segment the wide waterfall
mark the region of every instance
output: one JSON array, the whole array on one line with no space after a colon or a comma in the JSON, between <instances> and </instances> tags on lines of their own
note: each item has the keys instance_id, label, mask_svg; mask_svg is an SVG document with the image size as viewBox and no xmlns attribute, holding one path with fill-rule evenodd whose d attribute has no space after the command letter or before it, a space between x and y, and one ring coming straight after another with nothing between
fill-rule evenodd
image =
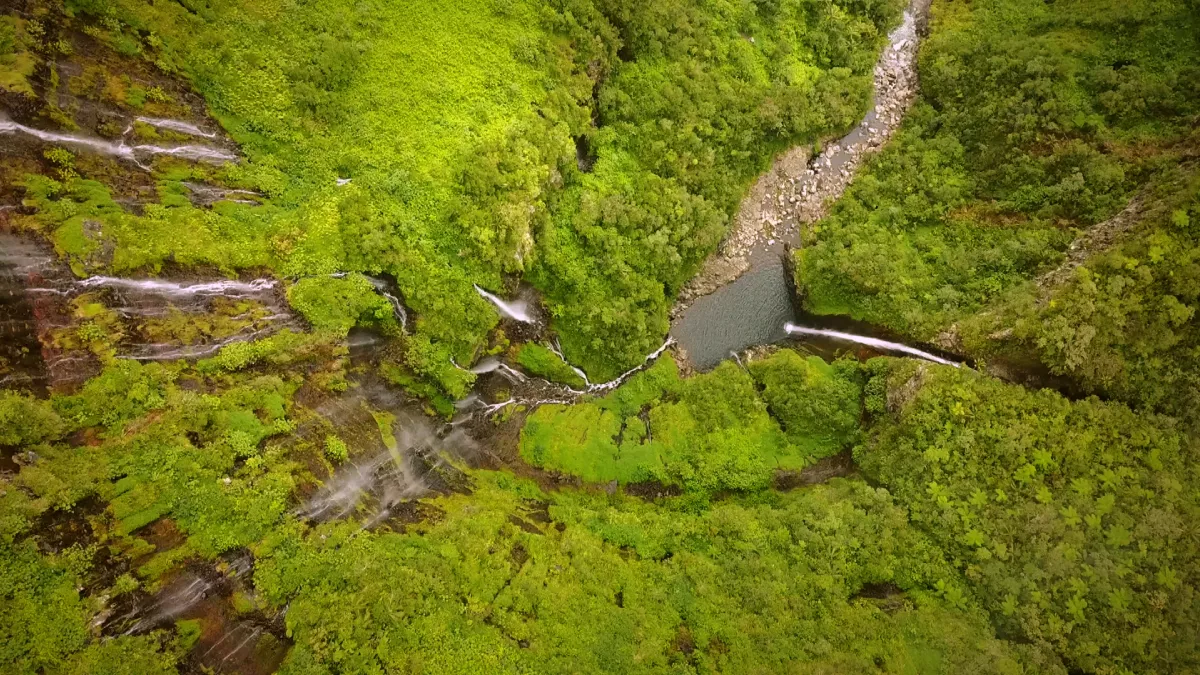
<instances>
[{"instance_id":1,"label":"wide waterfall","mask_svg":"<svg viewBox=\"0 0 1200 675\"><path fill-rule=\"evenodd\" d=\"M530 315L528 302L522 301L506 301L475 284L474 288L481 296L493 303L502 315L510 319L523 323L534 323L535 319Z\"/></svg>"}]
</instances>

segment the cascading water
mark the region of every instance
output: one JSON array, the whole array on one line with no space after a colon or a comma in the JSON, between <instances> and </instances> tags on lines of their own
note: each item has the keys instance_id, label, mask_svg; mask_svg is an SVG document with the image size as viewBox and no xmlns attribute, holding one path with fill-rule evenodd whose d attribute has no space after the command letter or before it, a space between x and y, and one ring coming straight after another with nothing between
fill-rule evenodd
<instances>
[{"instance_id":1,"label":"cascading water","mask_svg":"<svg viewBox=\"0 0 1200 675\"><path fill-rule=\"evenodd\" d=\"M521 323L534 323L535 319L530 315L528 302L522 301L506 301L475 284L474 288L480 295L491 302L503 316Z\"/></svg>"},{"instance_id":2,"label":"cascading water","mask_svg":"<svg viewBox=\"0 0 1200 675\"><path fill-rule=\"evenodd\" d=\"M591 386L591 383L585 371L569 362L563 353L557 338L550 344L546 346L564 363L568 365L577 376L580 377L587 386Z\"/></svg>"},{"instance_id":3,"label":"cascading water","mask_svg":"<svg viewBox=\"0 0 1200 675\"><path fill-rule=\"evenodd\" d=\"M223 188L184 180L183 185L191 195L191 201L196 205L202 207L208 207L220 202L227 202L257 206L261 204L262 194L248 190Z\"/></svg>"},{"instance_id":4,"label":"cascading water","mask_svg":"<svg viewBox=\"0 0 1200 675\"><path fill-rule=\"evenodd\" d=\"M177 621L185 619L199 623L200 633L189 657L192 664L188 671L211 673L269 673L275 671L286 655L288 647L284 619L288 608L272 616L260 611L236 607L235 599L253 597L255 593L251 580L254 568L254 557L245 550L226 554L215 564L193 561L153 595L139 590L114 597L105 596L100 600L106 605L97 614L91 627L107 637L141 635L165 628L173 628Z\"/></svg>"},{"instance_id":5,"label":"cascading water","mask_svg":"<svg viewBox=\"0 0 1200 675\"><path fill-rule=\"evenodd\" d=\"M172 622L186 613L206 598L218 583L212 580L186 571L160 591L155 597L153 603L146 607L135 607L128 613L108 622L109 626L129 625L121 634L130 635L143 633Z\"/></svg>"},{"instance_id":6,"label":"cascading water","mask_svg":"<svg viewBox=\"0 0 1200 675\"><path fill-rule=\"evenodd\" d=\"M518 382L524 385L516 395L506 400L494 403L485 403L475 392L455 403L455 407L461 411L466 411L486 417L512 405L522 405L531 408L546 404L569 404L578 401L580 397L591 394L603 394L618 387L631 377L652 365L669 348L674 344L674 338L668 338L662 345L644 359L642 363L626 371L608 382L589 384L582 390L550 382L542 378L529 377L492 358L486 359L472 369L472 372L485 373L499 371L503 374L505 369L520 376Z\"/></svg>"},{"instance_id":7,"label":"cascading water","mask_svg":"<svg viewBox=\"0 0 1200 675\"><path fill-rule=\"evenodd\" d=\"M183 282L160 279L133 279L100 275L76 280L53 253L32 239L0 232L0 328L6 336L0 351L0 380L6 384L40 387L40 383L63 384L91 374L92 368L80 366L81 361L95 361L84 348L65 351L55 347L59 333L78 324L74 302L86 294L88 303L98 303L121 319L123 336L116 345L118 357L139 360L173 360L210 356L229 344L262 338L286 327L300 328L300 322L287 306L274 279ZM153 325L166 326L178 314L193 316L206 315L223 330L179 340Z\"/></svg>"},{"instance_id":8,"label":"cascading water","mask_svg":"<svg viewBox=\"0 0 1200 675\"><path fill-rule=\"evenodd\" d=\"M0 386L42 390L53 373L48 373L39 336L39 323L46 323L45 300L26 291L29 286L52 283L58 271L50 262L49 253L30 240L0 232Z\"/></svg>"},{"instance_id":9,"label":"cascading water","mask_svg":"<svg viewBox=\"0 0 1200 675\"><path fill-rule=\"evenodd\" d=\"M194 136L212 139L217 137L217 133L213 132L205 132L197 126L191 123L183 121L170 119L145 117L140 116L135 118L136 121L158 128Z\"/></svg>"},{"instance_id":10,"label":"cascading water","mask_svg":"<svg viewBox=\"0 0 1200 675\"><path fill-rule=\"evenodd\" d=\"M783 328L790 335L799 335L814 336L855 343L885 352L900 353L941 364L958 367L962 364L904 344L881 339L833 330L806 327L788 323Z\"/></svg>"},{"instance_id":11,"label":"cascading water","mask_svg":"<svg viewBox=\"0 0 1200 675\"><path fill-rule=\"evenodd\" d=\"M396 295L390 293L391 284L384 280L374 277L368 275L364 275L373 286L375 290L392 304L394 314L403 329L407 330L408 316L406 308Z\"/></svg>"},{"instance_id":12,"label":"cascading water","mask_svg":"<svg viewBox=\"0 0 1200 675\"><path fill-rule=\"evenodd\" d=\"M117 288L157 295L181 298L221 296L235 298L259 297L277 286L277 282L272 279L261 278L246 282L235 280L222 280L189 284L159 279L138 279L104 276L92 276L79 281L77 285L84 288L103 287Z\"/></svg>"},{"instance_id":13,"label":"cascading water","mask_svg":"<svg viewBox=\"0 0 1200 675\"><path fill-rule=\"evenodd\" d=\"M78 281L75 286L86 291L105 290L106 305L123 317L141 322L151 319L162 319L178 312L195 315L211 312L217 305L229 306L231 301L245 301L241 313L226 316L227 320L241 326L227 335L214 336L193 344L179 344L171 341L159 343L136 340L120 349L119 357L143 361L189 359L211 356L227 345L260 339L287 327L298 328L301 323L286 305L277 290L277 281L270 279L257 279L249 281L223 280L187 283L158 279L136 279L102 276L95 276Z\"/></svg>"},{"instance_id":14,"label":"cascading water","mask_svg":"<svg viewBox=\"0 0 1200 675\"><path fill-rule=\"evenodd\" d=\"M524 382L528 379L526 375L506 364L497 357L492 356L485 358L469 369L469 372L478 375L484 374L492 372L497 372L511 382L516 383Z\"/></svg>"},{"instance_id":15,"label":"cascading water","mask_svg":"<svg viewBox=\"0 0 1200 675\"><path fill-rule=\"evenodd\" d=\"M300 519L318 522L341 519L359 512L365 512L363 527L371 528L387 519L402 503L435 493L449 493L460 480L459 470L443 459L442 452L461 458L470 457L476 450L471 439L460 433L440 437L424 418L408 414L396 416L392 438L386 440L385 448L366 459L345 464L309 499L292 513ZM395 405L389 394L371 402L386 409Z\"/></svg>"},{"instance_id":16,"label":"cascading water","mask_svg":"<svg viewBox=\"0 0 1200 675\"><path fill-rule=\"evenodd\" d=\"M145 144L129 146L122 139L119 143L84 135L44 131L23 125L5 118L0 118L0 134L23 134L47 143L62 145L90 152L112 156L132 162L142 168L147 168L140 160L138 156L168 155L199 162L218 164L236 161L238 156L230 152L209 146L195 145L181 145L168 147Z\"/></svg>"}]
</instances>

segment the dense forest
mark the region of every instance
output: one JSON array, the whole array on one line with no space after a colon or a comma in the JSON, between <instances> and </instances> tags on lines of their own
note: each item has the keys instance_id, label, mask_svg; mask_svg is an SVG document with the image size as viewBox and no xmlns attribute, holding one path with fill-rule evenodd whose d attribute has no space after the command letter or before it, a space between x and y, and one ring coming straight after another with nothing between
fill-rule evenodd
<instances>
[{"instance_id":1,"label":"dense forest","mask_svg":"<svg viewBox=\"0 0 1200 675\"><path fill-rule=\"evenodd\" d=\"M6 0L0 12L0 672L57 674L246 673L946 673L1154 675L1200 672L1200 20L1197 0L469 0L453 3L322 0ZM833 349L796 339L751 348L701 373L668 340L675 299L726 237L751 186L788 148L823 148L857 126L872 107L879 63L905 14L919 16L918 95L892 139L868 157L823 219L805 226L786 263L801 321L826 317L912 346L904 359L862 341Z\"/></svg>"}]
</instances>

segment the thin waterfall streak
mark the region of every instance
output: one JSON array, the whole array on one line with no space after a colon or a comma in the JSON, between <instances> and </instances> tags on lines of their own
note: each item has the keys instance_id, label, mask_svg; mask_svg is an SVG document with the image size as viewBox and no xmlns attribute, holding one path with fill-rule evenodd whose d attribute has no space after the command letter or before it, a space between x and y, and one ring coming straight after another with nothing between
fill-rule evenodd
<instances>
[{"instance_id":1,"label":"thin waterfall streak","mask_svg":"<svg viewBox=\"0 0 1200 675\"><path fill-rule=\"evenodd\" d=\"M231 658L239 652L244 646L261 633L261 628L257 628L222 659L221 663L223 663Z\"/></svg>"},{"instance_id":2,"label":"thin waterfall streak","mask_svg":"<svg viewBox=\"0 0 1200 675\"><path fill-rule=\"evenodd\" d=\"M133 147L133 152L141 152L151 155L164 155L180 157L188 160L220 164L237 160L237 155L225 151L205 146L193 145L188 145L169 147L163 147L145 144Z\"/></svg>"},{"instance_id":3,"label":"thin waterfall streak","mask_svg":"<svg viewBox=\"0 0 1200 675\"><path fill-rule=\"evenodd\" d=\"M128 146L123 141L116 143L93 137L45 131L25 126L7 119L0 119L0 134L12 134L19 133L31 136L45 142L84 148L102 154L114 156L133 162L143 169L148 168L137 159L137 152L152 155L162 154L181 157L195 161L201 161L218 164L236 160L236 155L222 150L205 146L187 145L171 147L148 145Z\"/></svg>"},{"instance_id":4,"label":"thin waterfall streak","mask_svg":"<svg viewBox=\"0 0 1200 675\"><path fill-rule=\"evenodd\" d=\"M499 365L499 359L492 357L487 357L482 360L470 368L468 372L478 375L489 373L498 369ZM461 370L465 370L452 358L451 363Z\"/></svg>"},{"instance_id":5,"label":"thin waterfall streak","mask_svg":"<svg viewBox=\"0 0 1200 675\"><path fill-rule=\"evenodd\" d=\"M138 361L162 361L198 358L208 356L216 353L225 347L238 343L252 341L273 333L283 327L271 326L248 334L237 334L206 345L197 345L191 348L186 347L162 353L152 353L153 348L166 345L142 345L142 351L151 350L151 353L120 355L116 358Z\"/></svg>"},{"instance_id":6,"label":"thin waterfall streak","mask_svg":"<svg viewBox=\"0 0 1200 675\"><path fill-rule=\"evenodd\" d=\"M500 363L497 370L503 376L511 382L518 383L524 383L528 378L522 373L504 363Z\"/></svg>"},{"instance_id":7,"label":"thin waterfall streak","mask_svg":"<svg viewBox=\"0 0 1200 675\"><path fill-rule=\"evenodd\" d=\"M584 371L580 368L570 363L566 358L556 337L547 347L575 372L583 381L585 385L590 387L592 383Z\"/></svg>"},{"instance_id":8,"label":"thin waterfall streak","mask_svg":"<svg viewBox=\"0 0 1200 675\"><path fill-rule=\"evenodd\" d=\"M885 351L898 352L906 354L929 361L960 368L961 364L904 344L890 341L831 330L810 328L787 323L784 328L788 333L794 335L808 335L831 338L860 344Z\"/></svg>"},{"instance_id":9,"label":"thin waterfall streak","mask_svg":"<svg viewBox=\"0 0 1200 675\"><path fill-rule=\"evenodd\" d=\"M370 282L377 292L390 302L393 308L393 314L399 321L403 329L407 329L408 317L407 310L399 298L388 291L388 284L383 280L368 275L364 275L366 279Z\"/></svg>"},{"instance_id":10,"label":"thin waterfall streak","mask_svg":"<svg viewBox=\"0 0 1200 675\"><path fill-rule=\"evenodd\" d=\"M633 375L643 370L655 361L670 347L676 343L674 337L668 337L668 339L657 349L646 357L641 364L623 373L613 380L607 382L587 387L589 392L594 392L611 390L619 386L627 379Z\"/></svg>"},{"instance_id":11,"label":"thin waterfall streak","mask_svg":"<svg viewBox=\"0 0 1200 675\"><path fill-rule=\"evenodd\" d=\"M239 194L260 197L264 196L261 193L250 190L241 189L216 187L188 181L183 181L182 184L189 189L197 192L212 191L227 195L232 194Z\"/></svg>"},{"instance_id":12,"label":"thin waterfall streak","mask_svg":"<svg viewBox=\"0 0 1200 675\"><path fill-rule=\"evenodd\" d=\"M468 415L479 414L489 416L511 405L525 405L531 407L547 404L556 404L569 405L577 401L580 397L609 391L618 387L630 377L643 370L655 361L670 347L676 342L670 336L660 347L645 357L642 363L608 382L597 384L590 384L582 391L566 385L558 385L537 377L538 381L564 394L561 398L526 399L514 397L497 403L487 404L482 402L478 395L473 393L454 404L457 410L464 411L473 408L479 408ZM475 367L482 372L490 372L507 366L496 361L486 360Z\"/></svg>"},{"instance_id":13,"label":"thin waterfall streak","mask_svg":"<svg viewBox=\"0 0 1200 675\"><path fill-rule=\"evenodd\" d=\"M123 143L117 144L97 138L68 134L44 131L22 125L7 119L0 119L0 134L10 134L21 133L49 143L55 143L90 149L99 153L112 155L135 161L133 150Z\"/></svg>"},{"instance_id":14,"label":"thin waterfall streak","mask_svg":"<svg viewBox=\"0 0 1200 675\"><path fill-rule=\"evenodd\" d=\"M239 624L231 631L227 633L219 640L211 646L201 655L201 659L205 658L210 653L239 631L243 629L243 626Z\"/></svg>"},{"instance_id":15,"label":"thin waterfall streak","mask_svg":"<svg viewBox=\"0 0 1200 675\"><path fill-rule=\"evenodd\" d=\"M212 139L217 137L217 133L213 132L205 132L195 125L184 121L169 119L138 116L135 120L156 128L165 129L189 135Z\"/></svg>"},{"instance_id":16,"label":"thin waterfall streak","mask_svg":"<svg viewBox=\"0 0 1200 675\"><path fill-rule=\"evenodd\" d=\"M193 284L185 284L157 279L134 279L105 276L92 276L76 282L83 287L112 287L153 292L169 295L224 295L234 297L232 293L259 294L274 288L276 284L275 280L263 278L245 282L234 280L226 280Z\"/></svg>"}]
</instances>

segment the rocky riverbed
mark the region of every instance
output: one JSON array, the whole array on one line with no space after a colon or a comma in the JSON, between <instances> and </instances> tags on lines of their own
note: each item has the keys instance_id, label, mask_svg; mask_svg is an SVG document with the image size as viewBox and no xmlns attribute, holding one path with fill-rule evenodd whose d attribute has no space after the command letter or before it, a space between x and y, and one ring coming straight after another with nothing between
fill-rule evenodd
<instances>
[{"instance_id":1,"label":"rocky riverbed","mask_svg":"<svg viewBox=\"0 0 1200 675\"><path fill-rule=\"evenodd\" d=\"M920 38L925 32L930 0L915 0L905 12L903 22L889 36L889 40L874 70L874 104L859 125L843 138L826 146L815 155L810 146L797 146L781 154L770 169L754 184L743 200L731 231L697 276L682 289L672 313L673 320L681 317L696 299L712 293L736 280L752 268L775 263L788 245L797 245L802 228L823 218L832 204L842 195L866 157L877 151L892 137L917 95L918 83L916 60Z\"/></svg>"}]
</instances>

